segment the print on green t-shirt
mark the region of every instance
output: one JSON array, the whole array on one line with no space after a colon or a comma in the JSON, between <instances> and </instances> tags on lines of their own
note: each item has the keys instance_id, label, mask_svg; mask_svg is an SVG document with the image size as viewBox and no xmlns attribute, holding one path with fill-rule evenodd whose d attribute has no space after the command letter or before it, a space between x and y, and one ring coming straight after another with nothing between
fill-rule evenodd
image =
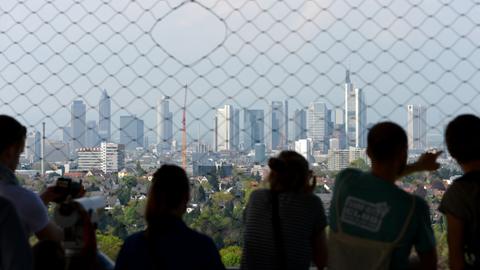
<instances>
[{"instance_id":1,"label":"print on green t-shirt","mask_svg":"<svg viewBox=\"0 0 480 270\"><path fill-rule=\"evenodd\" d=\"M392 183L381 179L368 172L364 172L353 169L347 169L338 174L335 184L330 210L329 220L331 229L337 232L336 207L336 201L338 197L338 204L341 211L339 215L344 233L354 236L378 241L393 242L397 237L406 220L412 205L412 196ZM416 201L413 218L403 238L393 253L391 262L394 269L401 269L407 267L411 249L414 245L417 252L426 252L436 247L430 219L429 209L425 201L419 197L415 197Z\"/></svg>"}]
</instances>

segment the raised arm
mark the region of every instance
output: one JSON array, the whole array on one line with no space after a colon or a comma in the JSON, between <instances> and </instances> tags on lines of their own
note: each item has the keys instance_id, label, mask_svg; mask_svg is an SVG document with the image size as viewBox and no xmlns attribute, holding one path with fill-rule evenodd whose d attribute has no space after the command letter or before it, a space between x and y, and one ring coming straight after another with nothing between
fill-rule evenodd
<instances>
[{"instance_id":1,"label":"raised arm","mask_svg":"<svg viewBox=\"0 0 480 270\"><path fill-rule=\"evenodd\" d=\"M413 173L417 172L426 171L432 171L437 170L440 166L441 165L437 162L437 158L444 152L440 151L437 151L439 152L427 152L421 155L418 160L414 163L410 164L407 165L401 174L400 177L406 176Z\"/></svg>"}]
</instances>

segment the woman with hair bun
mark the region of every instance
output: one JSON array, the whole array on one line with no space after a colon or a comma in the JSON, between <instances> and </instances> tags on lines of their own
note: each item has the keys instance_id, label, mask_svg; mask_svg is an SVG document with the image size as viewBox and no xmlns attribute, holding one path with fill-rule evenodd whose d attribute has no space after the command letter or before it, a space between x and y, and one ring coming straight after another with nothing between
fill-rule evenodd
<instances>
[{"instance_id":1,"label":"woman with hair bun","mask_svg":"<svg viewBox=\"0 0 480 270\"><path fill-rule=\"evenodd\" d=\"M319 197L313 194L316 183L312 172L305 158L296 152L292 151L282 151L278 157L271 158L268 163L270 171L267 179L270 185L270 189L258 189L251 193L245 212L245 221L244 242L241 269L309 269L313 262L318 269L323 269L326 264L327 253L326 246L325 228L327 224L323 204Z\"/></svg>"}]
</instances>

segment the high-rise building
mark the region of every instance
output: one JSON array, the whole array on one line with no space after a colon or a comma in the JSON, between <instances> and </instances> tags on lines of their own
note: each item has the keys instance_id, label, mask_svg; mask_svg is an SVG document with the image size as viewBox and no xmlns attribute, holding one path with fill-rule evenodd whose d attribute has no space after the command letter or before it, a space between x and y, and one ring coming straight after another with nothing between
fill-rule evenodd
<instances>
[{"instance_id":1,"label":"high-rise building","mask_svg":"<svg viewBox=\"0 0 480 270\"><path fill-rule=\"evenodd\" d=\"M94 120L92 120L87 122L86 139L86 147L95 147L99 146L102 140L102 139L99 133L96 121Z\"/></svg>"},{"instance_id":2,"label":"high-rise building","mask_svg":"<svg viewBox=\"0 0 480 270\"><path fill-rule=\"evenodd\" d=\"M264 144L264 110L254 110L244 109L244 121L243 138L244 146L245 150L250 150L254 149L256 144Z\"/></svg>"},{"instance_id":3,"label":"high-rise building","mask_svg":"<svg viewBox=\"0 0 480 270\"><path fill-rule=\"evenodd\" d=\"M70 150L69 143L66 143L62 141L52 140L46 140L44 151L45 159L46 162L65 162L71 160L70 157Z\"/></svg>"},{"instance_id":4,"label":"high-rise building","mask_svg":"<svg viewBox=\"0 0 480 270\"><path fill-rule=\"evenodd\" d=\"M85 147L86 127L86 106L83 101L79 100L74 100L71 106L71 138L72 152L75 149Z\"/></svg>"},{"instance_id":5,"label":"high-rise building","mask_svg":"<svg viewBox=\"0 0 480 270\"><path fill-rule=\"evenodd\" d=\"M125 145L121 144L109 143L103 142L101 143L102 167L102 171L106 173L113 173L117 172L121 170L125 167Z\"/></svg>"},{"instance_id":6,"label":"high-rise building","mask_svg":"<svg viewBox=\"0 0 480 270\"><path fill-rule=\"evenodd\" d=\"M71 142L72 138L72 133L71 128L70 126L66 126L61 128L62 132L62 142L66 144L69 144Z\"/></svg>"},{"instance_id":7,"label":"high-rise building","mask_svg":"<svg viewBox=\"0 0 480 270\"><path fill-rule=\"evenodd\" d=\"M269 129L270 133L270 148L273 150L279 150L285 148L286 140L286 135L284 134L285 130L285 115L284 110L283 103L279 101L274 101L271 103L270 120L270 125Z\"/></svg>"},{"instance_id":8,"label":"high-rise building","mask_svg":"<svg viewBox=\"0 0 480 270\"><path fill-rule=\"evenodd\" d=\"M333 132L331 138L334 138L338 140L338 149L347 149L346 142L345 128L344 124L335 124L333 130Z\"/></svg>"},{"instance_id":9,"label":"high-rise building","mask_svg":"<svg viewBox=\"0 0 480 270\"><path fill-rule=\"evenodd\" d=\"M120 116L120 143L124 145L126 150L134 150L138 147L144 147L144 122L140 119L134 115L129 115L125 116Z\"/></svg>"},{"instance_id":10,"label":"high-rise building","mask_svg":"<svg viewBox=\"0 0 480 270\"><path fill-rule=\"evenodd\" d=\"M96 169L101 170L103 161L102 160L102 155L101 148L99 147L88 147L84 148L80 148L76 149L76 153L78 168L80 170L91 170Z\"/></svg>"},{"instance_id":11,"label":"high-rise building","mask_svg":"<svg viewBox=\"0 0 480 270\"><path fill-rule=\"evenodd\" d=\"M171 151L172 142L173 136L173 114L169 108L169 98L163 95L157 102L156 115L157 127L156 125L157 131L157 151L161 152L166 151Z\"/></svg>"},{"instance_id":12,"label":"high-rise building","mask_svg":"<svg viewBox=\"0 0 480 270\"><path fill-rule=\"evenodd\" d=\"M101 170L105 173L116 173L124 168L124 161L125 157L124 152L124 145L120 144L101 142L100 147L82 148L77 149L76 152L78 167L78 169L83 170L92 170L96 169Z\"/></svg>"},{"instance_id":13,"label":"high-rise building","mask_svg":"<svg viewBox=\"0 0 480 270\"><path fill-rule=\"evenodd\" d=\"M329 150L340 150L340 142L338 138L330 138L329 141Z\"/></svg>"},{"instance_id":14,"label":"high-rise building","mask_svg":"<svg viewBox=\"0 0 480 270\"><path fill-rule=\"evenodd\" d=\"M214 149L216 152L221 151L229 151L238 150L240 129L239 126L239 110L234 108L230 105L224 105L224 107L216 110L214 122Z\"/></svg>"},{"instance_id":15,"label":"high-rise building","mask_svg":"<svg viewBox=\"0 0 480 270\"><path fill-rule=\"evenodd\" d=\"M282 139L283 139L282 143L284 147L288 147L289 141L289 115L288 100L285 100L284 103L284 123L283 134Z\"/></svg>"},{"instance_id":16,"label":"high-rise building","mask_svg":"<svg viewBox=\"0 0 480 270\"><path fill-rule=\"evenodd\" d=\"M307 138L307 117L306 110L302 109L296 109L294 113L293 123L294 131L294 139L297 140L303 139Z\"/></svg>"},{"instance_id":17,"label":"high-rise building","mask_svg":"<svg viewBox=\"0 0 480 270\"><path fill-rule=\"evenodd\" d=\"M353 147L358 147L362 148L366 147L366 137L367 133L366 122L366 105L364 95L362 90L358 88L354 88L354 86L350 79L350 74L349 70L346 71L345 94L345 132L347 141L347 145Z\"/></svg>"},{"instance_id":18,"label":"high-rise building","mask_svg":"<svg viewBox=\"0 0 480 270\"><path fill-rule=\"evenodd\" d=\"M111 101L109 96L108 95L106 90L104 90L102 94L101 98L99 102L99 112L98 129L98 133L101 139L101 141L107 141L107 142L111 140Z\"/></svg>"},{"instance_id":19,"label":"high-rise building","mask_svg":"<svg viewBox=\"0 0 480 270\"><path fill-rule=\"evenodd\" d=\"M407 105L407 129L408 143L409 149L414 150L424 150L427 146L427 110L426 106L420 105Z\"/></svg>"},{"instance_id":20,"label":"high-rise building","mask_svg":"<svg viewBox=\"0 0 480 270\"><path fill-rule=\"evenodd\" d=\"M345 121L345 114L344 110L340 108L336 108L334 111L335 113L334 124L337 125L344 125Z\"/></svg>"},{"instance_id":21,"label":"high-rise building","mask_svg":"<svg viewBox=\"0 0 480 270\"><path fill-rule=\"evenodd\" d=\"M310 103L310 106L308 107L307 116L307 138L311 138L313 142L313 149L318 150L322 152L326 152L327 148L326 148L328 140L328 113L327 104L320 102Z\"/></svg>"},{"instance_id":22,"label":"high-rise building","mask_svg":"<svg viewBox=\"0 0 480 270\"><path fill-rule=\"evenodd\" d=\"M335 146L338 146L338 149L346 149L347 145L346 141L345 126L345 114L344 110L340 108L336 108L334 111L333 122L333 128L332 132L331 137L336 139L339 141L335 141Z\"/></svg>"},{"instance_id":23,"label":"high-rise building","mask_svg":"<svg viewBox=\"0 0 480 270\"><path fill-rule=\"evenodd\" d=\"M359 148L351 147L348 149L331 149L328 151L327 164L327 168L332 171L337 171L342 170L350 166L351 163L359 159L362 159L369 163L369 160L367 156L365 148Z\"/></svg>"},{"instance_id":24,"label":"high-rise building","mask_svg":"<svg viewBox=\"0 0 480 270\"><path fill-rule=\"evenodd\" d=\"M262 164L265 163L266 159L266 148L264 143L256 143L254 147L255 150L254 151L255 156L254 157L254 162L258 164Z\"/></svg>"},{"instance_id":25,"label":"high-rise building","mask_svg":"<svg viewBox=\"0 0 480 270\"><path fill-rule=\"evenodd\" d=\"M31 131L27 133L27 137L26 137L24 154L25 158L31 163L32 163L40 161L41 155L41 135L39 131Z\"/></svg>"},{"instance_id":26,"label":"high-rise building","mask_svg":"<svg viewBox=\"0 0 480 270\"><path fill-rule=\"evenodd\" d=\"M302 155L307 161L312 162L313 160L313 140L310 138L306 138L308 139L302 139L295 141L295 151Z\"/></svg>"}]
</instances>

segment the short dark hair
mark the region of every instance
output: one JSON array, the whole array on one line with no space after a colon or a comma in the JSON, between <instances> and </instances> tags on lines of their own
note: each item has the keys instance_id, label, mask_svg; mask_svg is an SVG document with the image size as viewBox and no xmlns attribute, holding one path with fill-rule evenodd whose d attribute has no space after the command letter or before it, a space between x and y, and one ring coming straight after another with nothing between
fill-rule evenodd
<instances>
[{"instance_id":1,"label":"short dark hair","mask_svg":"<svg viewBox=\"0 0 480 270\"><path fill-rule=\"evenodd\" d=\"M271 189L277 191L291 191L296 192L301 191L304 187L310 173L308 161L303 156L296 152L286 150L288 151L283 151L276 157L269 158L268 164L271 170L269 177L271 178Z\"/></svg>"},{"instance_id":2,"label":"short dark hair","mask_svg":"<svg viewBox=\"0 0 480 270\"><path fill-rule=\"evenodd\" d=\"M2 130L0 133L0 153L2 153L10 146L21 143L26 137L27 130L26 127L21 124L16 120L12 117L5 115L0 115L0 129Z\"/></svg>"},{"instance_id":3,"label":"short dark hair","mask_svg":"<svg viewBox=\"0 0 480 270\"><path fill-rule=\"evenodd\" d=\"M448 150L451 156L456 159L460 163L464 163L476 160L480 160L480 118L471 114L465 114L457 117L448 124L445 133L445 138Z\"/></svg>"},{"instance_id":4,"label":"short dark hair","mask_svg":"<svg viewBox=\"0 0 480 270\"><path fill-rule=\"evenodd\" d=\"M367 140L368 142L368 151L369 155L372 160L383 160L387 161L394 160L400 151L408 147L408 139L406 134L402 127L392 122L380 122L372 127L369 132Z\"/></svg>"},{"instance_id":5,"label":"short dark hair","mask_svg":"<svg viewBox=\"0 0 480 270\"><path fill-rule=\"evenodd\" d=\"M155 221L162 212L175 209L180 206L185 197L186 194L189 194L190 188L189 180L185 171L181 167L174 165L163 165L154 173L148 197L146 211L145 215L146 219L149 224Z\"/></svg>"}]
</instances>

